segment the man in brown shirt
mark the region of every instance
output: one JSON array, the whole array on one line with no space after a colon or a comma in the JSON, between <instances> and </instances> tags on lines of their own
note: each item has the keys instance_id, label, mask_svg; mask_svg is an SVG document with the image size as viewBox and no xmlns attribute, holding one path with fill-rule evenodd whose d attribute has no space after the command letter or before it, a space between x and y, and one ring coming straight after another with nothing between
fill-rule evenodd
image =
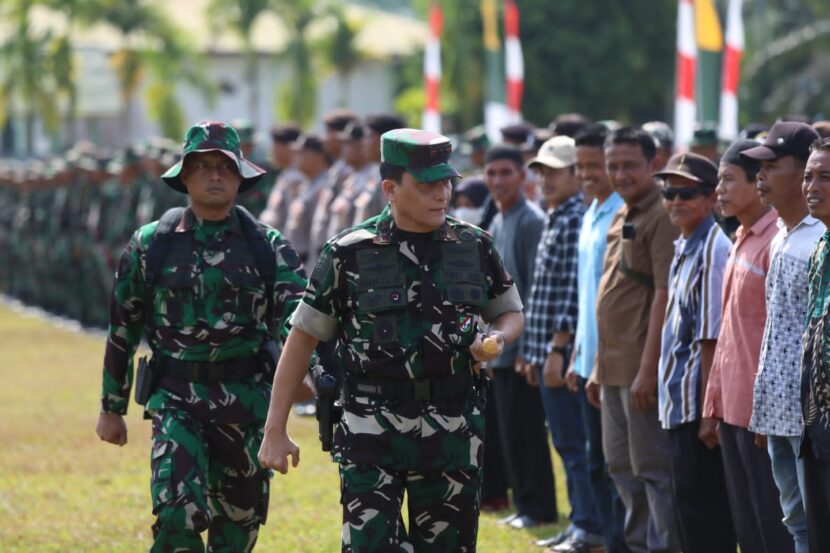
<instances>
[{"instance_id":1,"label":"man in brown shirt","mask_svg":"<svg viewBox=\"0 0 830 553\"><path fill-rule=\"evenodd\" d=\"M625 534L627 543L632 552L679 552L679 536L672 497L666 438L659 425L656 402L656 387L661 335L667 300L668 277L678 231L672 223L660 199L660 189L651 175L658 169L655 159L656 148L653 139L641 129L623 128L609 135L605 147L606 166L611 184L626 203L615 216L609 229L603 272L598 291L597 312L599 339L596 363L586 391L598 405L601 386L603 446L609 470L626 508Z\"/></svg>"}]
</instances>

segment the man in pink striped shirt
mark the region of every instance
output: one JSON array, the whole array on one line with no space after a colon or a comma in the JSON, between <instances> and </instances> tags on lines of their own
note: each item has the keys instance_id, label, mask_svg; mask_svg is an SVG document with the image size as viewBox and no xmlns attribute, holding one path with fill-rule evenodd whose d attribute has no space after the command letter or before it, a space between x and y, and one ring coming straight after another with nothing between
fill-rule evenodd
<instances>
[{"instance_id":1,"label":"man in pink striped shirt","mask_svg":"<svg viewBox=\"0 0 830 553\"><path fill-rule=\"evenodd\" d=\"M778 231L776 211L763 204L756 189L758 163L739 154L759 144L754 141L744 141L733 144L725 153L719 167L718 202L724 216L736 216L740 223L724 275L722 321L706 390L700 437L710 448L720 442L729 501L737 537L742 551L793 553L793 542L781 521L782 515L769 459L763 437L754 435L748 428L752 411L753 390L766 318L765 295L765 281L769 266L769 245Z\"/></svg>"}]
</instances>

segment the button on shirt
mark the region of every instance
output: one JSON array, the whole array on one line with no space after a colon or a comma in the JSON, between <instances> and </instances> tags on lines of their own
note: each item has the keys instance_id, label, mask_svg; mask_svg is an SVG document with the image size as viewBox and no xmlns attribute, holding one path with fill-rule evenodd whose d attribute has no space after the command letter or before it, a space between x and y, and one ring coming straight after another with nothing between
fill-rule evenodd
<instances>
[{"instance_id":1,"label":"button on shirt","mask_svg":"<svg viewBox=\"0 0 830 553\"><path fill-rule=\"evenodd\" d=\"M597 327L596 310L597 292L603 269L603 263L607 242L606 236L613 217L624 202L617 193L613 192L601 205L594 199L585 214L580 232L578 247L578 281L579 309L575 343L575 355L573 370L580 376L586 379L590 377L595 362L597 345Z\"/></svg>"},{"instance_id":2,"label":"button on shirt","mask_svg":"<svg viewBox=\"0 0 830 553\"><path fill-rule=\"evenodd\" d=\"M585 207L580 193L571 197L549 213L549 218L537 249L533 282L527 309L525 330L521 351L525 360L533 365L542 366L550 350L554 333L559 332L573 333L576 329L578 311L577 272L578 253L577 248Z\"/></svg>"},{"instance_id":3,"label":"button on shirt","mask_svg":"<svg viewBox=\"0 0 830 553\"><path fill-rule=\"evenodd\" d=\"M754 388L752 414L749 429L753 432L777 436L800 436L802 428L802 418L800 404L800 390L802 342L806 321L808 280L807 273L810 254L825 230L824 224L808 215L789 232L779 219L779 230L772 241L770 249L770 268L766 280L766 303L767 315L762 344L759 365Z\"/></svg>"},{"instance_id":4,"label":"button on shirt","mask_svg":"<svg viewBox=\"0 0 830 553\"><path fill-rule=\"evenodd\" d=\"M758 361L766 316L764 296L765 279L769 268L769 246L778 229L776 225L777 213L771 209L749 229L739 228L736 233L736 241L732 248L725 273L721 327L708 383L704 407L704 416L720 418L731 425L748 428L752 410L752 393Z\"/></svg>"},{"instance_id":5,"label":"button on shirt","mask_svg":"<svg viewBox=\"0 0 830 553\"><path fill-rule=\"evenodd\" d=\"M659 419L663 428L668 429L699 419L702 394L701 385L701 340L717 340L721 318L721 299L724 271L732 244L710 216L687 238L680 237L675 243L675 254L671 267L666 318L663 328L661 355L658 371L658 395Z\"/></svg>"}]
</instances>

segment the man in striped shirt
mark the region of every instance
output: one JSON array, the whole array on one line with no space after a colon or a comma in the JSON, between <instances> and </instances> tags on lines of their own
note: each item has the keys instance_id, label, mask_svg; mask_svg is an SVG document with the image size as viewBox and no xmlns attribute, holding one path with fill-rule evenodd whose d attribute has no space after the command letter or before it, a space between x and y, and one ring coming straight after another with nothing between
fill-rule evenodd
<instances>
[{"instance_id":1,"label":"man in striped shirt","mask_svg":"<svg viewBox=\"0 0 830 553\"><path fill-rule=\"evenodd\" d=\"M672 223L680 229L681 235L675 242L675 253L670 269L668 298L658 373L658 409L661 426L667 430L673 492L684 553L735 553L736 539L732 527L719 446L709 447L698 438L702 400L720 326L723 275L731 244L714 220L712 213L715 202L714 190L717 185L717 167L703 156L689 153L674 155L656 176L664 179L662 190L663 201Z\"/></svg>"}]
</instances>

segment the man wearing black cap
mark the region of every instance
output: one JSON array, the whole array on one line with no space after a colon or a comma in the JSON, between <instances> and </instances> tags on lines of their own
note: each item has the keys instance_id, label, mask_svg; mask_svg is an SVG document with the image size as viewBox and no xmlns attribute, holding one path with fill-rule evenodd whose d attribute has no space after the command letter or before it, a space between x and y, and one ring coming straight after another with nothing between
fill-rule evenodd
<instances>
[{"instance_id":1,"label":"man wearing black cap","mask_svg":"<svg viewBox=\"0 0 830 553\"><path fill-rule=\"evenodd\" d=\"M830 363L827 353L830 333L827 321L830 311L827 306L830 293L828 289L830 266L830 233L824 232L811 256L808 271L809 289L808 293L807 328L805 334L802 373L801 402L805 420L801 449L804 469L804 501L806 513L809 547L811 551L830 551L830 527L827 522L830 518L830 382L828 378ZM813 142L805 170L802 189L806 197L810 214L830 226L830 138L825 137Z\"/></svg>"},{"instance_id":2,"label":"man wearing black cap","mask_svg":"<svg viewBox=\"0 0 830 553\"><path fill-rule=\"evenodd\" d=\"M758 142L742 140L731 145L724 154L719 167L718 202L724 216L735 216L740 223L725 272L721 322L704 401L704 418L701 422L700 438L711 447L720 442L732 519L738 543L743 551L793 551L793 542L781 520L782 516L768 454L756 445L756 435L748 430L752 412L752 391L757 370L766 317L765 288L767 274L770 268L769 246L777 231L777 213L761 202L756 187L758 162L740 154L758 147Z\"/></svg>"},{"instance_id":3,"label":"man wearing black cap","mask_svg":"<svg viewBox=\"0 0 830 553\"><path fill-rule=\"evenodd\" d=\"M265 223L279 229L284 230L288 217L288 207L298 194L303 180L303 176L294 165L295 152L293 146L301 134L298 126L291 124L285 124L273 128L271 133L272 141L272 161L274 166L279 173L275 183L270 192L266 208L258 217Z\"/></svg>"},{"instance_id":4,"label":"man wearing black cap","mask_svg":"<svg viewBox=\"0 0 830 553\"><path fill-rule=\"evenodd\" d=\"M662 428L667 431L673 496L678 516L683 553L735 553L736 542L725 487L720 447L709 448L699 438L703 396L720 325L723 275L731 244L712 216L716 198L714 191L717 184L717 167L708 159L693 153L675 154L655 176L663 179L663 203L673 224L680 229L681 237L677 240L669 277L669 295L662 334L661 353L658 371L658 413Z\"/></svg>"},{"instance_id":5,"label":"man wearing black cap","mask_svg":"<svg viewBox=\"0 0 830 553\"><path fill-rule=\"evenodd\" d=\"M767 438L767 447L786 525L794 540L796 553L808 552L806 521L803 504L803 468L798 456L803 423L799 402L799 387L801 379L801 343L805 327L807 304L807 265L810 254L825 229L824 225L809 214L801 186L810 145L819 135L805 123L781 122L773 126L764 144L742 152L743 157L760 161L757 187L763 202L773 207L779 215L779 230L770 247L770 267L766 280L766 299L767 315L758 370L755 380L752 409L749 431Z\"/></svg>"}]
</instances>

